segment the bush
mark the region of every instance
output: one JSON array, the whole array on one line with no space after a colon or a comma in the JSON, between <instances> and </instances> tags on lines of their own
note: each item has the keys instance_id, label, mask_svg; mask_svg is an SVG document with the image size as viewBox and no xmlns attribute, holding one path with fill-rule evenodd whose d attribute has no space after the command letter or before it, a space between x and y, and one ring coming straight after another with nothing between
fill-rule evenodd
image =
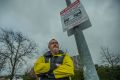
<instances>
[{"instance_id":1,"label":"bush","mask_svg":"<svg viewBox=\"0 0 120 80\"><path fill-rule=\"evenodd\" d=\"M74 73L75 71L74 77L73 75L72 80L84 80L83 75L83 71L81 70L75 70Z\"/></svg>"}]
</instances>

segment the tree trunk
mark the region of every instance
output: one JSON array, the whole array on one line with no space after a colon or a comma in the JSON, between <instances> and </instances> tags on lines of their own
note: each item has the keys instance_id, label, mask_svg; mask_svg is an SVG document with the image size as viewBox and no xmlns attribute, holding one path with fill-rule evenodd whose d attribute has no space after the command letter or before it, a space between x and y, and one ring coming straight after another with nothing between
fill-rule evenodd
<instances>
[{"instance_id":1,"label":"tree trunk","mask_svg":"<svg viewBox=\"0 0 120 80\"><path fill-rule=\"evenodd\" d=\"M15 74L15 71L16 59L12 68L12 71L10 76L10 80L12 80L13 79Z\"/></svg>"},{"instance_id":2,"label":"tree trunk","mask_svg":"<svg viewBox=\"0 0 120 80\"><path fill-rule=\"evenodd\" d=\"M10 80L12 80L14 76L14 68L13 66L12 72L10 76Z\"/></svg>"}]
</instances>

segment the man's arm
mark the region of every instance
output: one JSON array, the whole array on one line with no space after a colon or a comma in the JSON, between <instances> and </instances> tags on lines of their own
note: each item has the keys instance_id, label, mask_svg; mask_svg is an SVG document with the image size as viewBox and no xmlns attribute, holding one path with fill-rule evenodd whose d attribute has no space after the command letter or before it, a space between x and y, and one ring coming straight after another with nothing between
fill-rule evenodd
<instances>
[{"instance_id":1,"label":"man's arm","mask_svg":"<svg viewBox=\"0 0 120 80\"><path fill-rule=\"evenodd\" d=\"M59 78L66 77L74 75L74 67L73 62L71 58L68 54L66 54L63 60L63 64L59 65L60 64L55 64L58 66L53 72L55 76L55 78Z\"/></svg>"},{"instance_id":2,"label":"man's arm","mask_svg":"<svg viewBox=\"0 0 120 80\"><path fill-rule=\"evenodd\" d=\"M35 63L34 66L34 70L35 74L39 74L48 72L50 68L50 63L45 63L45 61L44 56L42 56L39 58L38 59Z\"/></svg>"}]
</instances>

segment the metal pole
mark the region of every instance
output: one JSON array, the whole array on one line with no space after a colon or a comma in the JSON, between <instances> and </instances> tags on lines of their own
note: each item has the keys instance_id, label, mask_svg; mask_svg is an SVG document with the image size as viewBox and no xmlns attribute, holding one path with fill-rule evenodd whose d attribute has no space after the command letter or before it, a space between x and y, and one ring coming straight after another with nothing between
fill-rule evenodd
<instances>
[{"instance_id":1,"label":"metal pole","mask_svg":"<svg viewBox=\"0 0 120 80\"><path fill-rule=\"evenodd\" d=\"M90 52L88 48L87 44L84 37L82 30L79 29L80 27L81 26L77 27L73 30L75 30L75 34L74 34L77 46L80 57L80 59L82 63L84 78L86 80L99 80L95 67L91 57Z\"/></svg>"},{"instance_id":2,"label":"metal pole","mask_svg":"<svg viewBox=\"0 0 120 80\"><path fill-rule=\"evenodd\" d=\"M71 1L70 0L66 0L66 4L68 7L71 3Z\"/></svg>"},{"instance_id":3,"label":"metal pole","mask_svg":"<svg viewBox=\"0 0 120 80\"><path fill-rule=\"evenodd\" d=\"M85 80L99 80L99 78L96 71L94 64L92 60L92 58L90 54L90 52L88 48L87 44L82 31L80 28L80 26L78 27L73 28L75 38L78 50L80 56L80 60L82 61L80 61L82 64L83 71L84 77ZM68 6L72 3L71 2L70 0L66 0L67 7Z\"/></svg>"}]
</instances>

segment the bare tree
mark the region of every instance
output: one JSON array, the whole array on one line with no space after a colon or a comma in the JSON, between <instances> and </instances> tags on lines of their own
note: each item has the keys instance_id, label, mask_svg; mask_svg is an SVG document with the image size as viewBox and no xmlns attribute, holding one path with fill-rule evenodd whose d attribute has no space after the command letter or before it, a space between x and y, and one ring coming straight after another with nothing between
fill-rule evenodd
<instances>
[{"instance_id":1,"label":"bare tree","mask_svg":"<svg viewBox=\"0 0 120 80\"><path fill-rule=\"evenodd\" d=\"M12 80L16 73L16 70L17 72L19 67L20 69L20 67L25 60L25 57L29 57L33 54L36 49L37 46L36 45L33 41L29 39L20 32L16 32L11 30L6 30L1 28L0 39L0 57L2 57L2 60L0 64L4 63L5 64L9 63L10 75L10 80ZM2 65L0 65L0 66L4 66Z\"/></svg>"},{"instance_id":2,"label":"bare tree","mask_svg":"<svg viewBox=\"0 0 120 80\"><path fill-rule=\"evenodd\" d=\"M120 54L118 53L116 53L110 50L109 48L101 47L102 61L103 62L107 64L113 68L118 65L120 64Z\"/></svg>"},{"instance_id":3,"label":"bare tree","mask_svg":"<svg viewBox=\"0 0 120 80\"><path fill-rule=\"evenodd\" d=\"M26 80L28 79L33 80L38 80L40 78L38 77L37 76L34 71L33 66L31 68L30 66L26 68L25 73Z\"/></svg>"}]
</instances>

